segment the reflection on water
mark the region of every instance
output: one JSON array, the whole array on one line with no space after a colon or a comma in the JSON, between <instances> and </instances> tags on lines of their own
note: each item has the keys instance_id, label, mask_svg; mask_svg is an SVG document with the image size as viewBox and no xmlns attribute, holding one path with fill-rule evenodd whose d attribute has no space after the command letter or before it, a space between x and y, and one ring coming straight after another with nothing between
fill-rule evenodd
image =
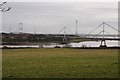
<instances>
[{"instance_id":1,"label":"reflection on water","mask_svg":"<svg viewBox=\"0 0 120 80\"><path fill-rule=\"evenodd\" d=\"M76 43L72 43L73 47L81 47L82 45L86 45L88 47L99 47L101 43L100 41L86 41L84 42ZM118 41L106 41L106 43L108 47L115 46L119 46L118 43Z\"/></svg>"},{"instance_id":2,"label":"reflection on water","mask_svg":"<svg viewBox=\"0 0 120 80\"><path fill-rule=\"evenodd\" d=\"M84 45L87 47L99 47L101 43L100 41L84 41L86 42L75 43L71 43L69 44L73 47L82 47ZM12 47L24 47L22 48L26 47L30 47L39 48L41 46L39 45L5 45L3 46ZM115 46L119 46L118 43L118 41L106 41L107 46L110 47ZM62 45L58 44L60 45L56 44L53 44L53 43L50 45L42 45L43 48L52 48L56 46L63 47L65 45L60 44ZM2 46L0 46L0 47L4 47Z\"/></svg>"}]
</instances>

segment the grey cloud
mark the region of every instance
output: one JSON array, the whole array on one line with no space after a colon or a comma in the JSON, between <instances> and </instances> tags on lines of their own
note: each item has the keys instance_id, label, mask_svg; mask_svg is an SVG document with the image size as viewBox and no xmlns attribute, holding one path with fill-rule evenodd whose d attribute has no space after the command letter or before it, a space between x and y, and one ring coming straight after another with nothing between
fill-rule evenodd
<instances>
[{"instance_id":1,"label":"grey cloud","mask_svg":"<svg viewBox=\"0 0 120 80\"><path fill-rule=\"evenodd\" d=\"M13 27L13 31L17 31L19 22L21 22L23 23L24 31L27 32L31 32L35 31L33 29L36 25L37 27L37 33L55 33L59 32L62 27L65 26L69 27L69 30L70 28L72 32L75 32L75 20L78 19L79 33L86 33L93 29L94 27L98 25L103 21L105 21L109 23L114 26L116 26L117 20L117 3L98 3L92 2L94 3L82 2L75 3L69 2L40 2L36 3L32 2L29 3L23 2L24 3L15 2L11 3L7 3L6 7L7 6L11 6L12 8L11 12L3 13L3 31L8 31L8 29L6 27L12 26Z\"/></svg>"}]
</instances>

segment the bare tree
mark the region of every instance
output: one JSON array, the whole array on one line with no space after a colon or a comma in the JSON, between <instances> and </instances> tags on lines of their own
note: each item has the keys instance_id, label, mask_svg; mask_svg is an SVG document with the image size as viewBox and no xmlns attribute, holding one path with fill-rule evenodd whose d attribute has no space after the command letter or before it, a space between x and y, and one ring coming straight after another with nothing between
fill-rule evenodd
<instances>
[{"instance_id":1,"label":"bare tree","mask_svg":"<svg viewBox=\"0 0 120 80\"><path fill-rule=\"evenodd\" d=\"M4 5L7 3L5 2L0 2L0 11L3 12L4 12L8 11L12 8L10 7L5 8Z\"/></svg>"}]
</instances>

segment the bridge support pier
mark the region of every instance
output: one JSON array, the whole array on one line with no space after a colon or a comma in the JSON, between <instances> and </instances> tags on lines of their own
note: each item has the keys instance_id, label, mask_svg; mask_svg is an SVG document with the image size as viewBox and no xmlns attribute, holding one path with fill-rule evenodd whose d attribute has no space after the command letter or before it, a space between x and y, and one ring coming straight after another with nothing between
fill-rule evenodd
<instances>
[{"instance_id":1,"label":"bridge support pier","mask_svg":"<svg viewBox=\"0 0 120 80\"><path fill-rule=\"evenodd\" d=\"M68 43L64 45L64 48L68 48L73 47L69 44L71 43Z\"/></svg>"},{"instance_id":2,"label":"bridge support pier","mask_svg":"<svg viewBox=\"0 0 120 80\"><path fill-rule=\"evenodd\" d=\"M41 43L39 43L39 48L43 48L43 44Z\"/></svg>"},{"instance_id":3,"label":"bridge support pier","mask_svg":"<svg viewBox=\"0 0 120 80\"><path fill-rule=\"evenodd\" d=\"M101 44L100 47L107 47L106 42L105 40L101 40Z\"/></svg>"}]
</instances>

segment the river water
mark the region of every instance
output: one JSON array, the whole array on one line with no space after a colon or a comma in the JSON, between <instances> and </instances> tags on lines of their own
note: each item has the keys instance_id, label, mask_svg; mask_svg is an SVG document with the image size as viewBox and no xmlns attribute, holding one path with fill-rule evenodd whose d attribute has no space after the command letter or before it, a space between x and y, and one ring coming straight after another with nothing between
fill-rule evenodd
<instances>
[{"instance_id":1,"label":"river water","mask_svg":"<svg viewBox=\"0 0 120 80\"><path fill-rule=\"evenodd\" d=\"M73 47L81 47L82 45L86 45L86 47L99 47L101 43L100 41L84 41L86 42L76 43L72 43ZM106 41L107 46L110 47L115 46L119 46L118 41Z\"/></svg>"},{"instance_id":2,"label":"river water","mask_svg":"<svg viewBox=\"0 0 120 80\"><path fill-rule=\"evenodd\" d=\"M73 47L82 47L83 45L87 47L99 47L101 43L100 41L83 41L85 42L75 43L71 43L69 44ZM39 45L5 45L3 46L12 47L30 47L39 48ZM107 46L110 47L116 46L120 46L118 43L118 41L106 41ZM42 45L43 48L55 48L53 47L58 46L63 47L65 45L62 45L58 44L60 45L56 44L52 43L54 44L48 45ZM2 46L0 46L0 47L4 47Z\"/></svg>"}]
</instances>

